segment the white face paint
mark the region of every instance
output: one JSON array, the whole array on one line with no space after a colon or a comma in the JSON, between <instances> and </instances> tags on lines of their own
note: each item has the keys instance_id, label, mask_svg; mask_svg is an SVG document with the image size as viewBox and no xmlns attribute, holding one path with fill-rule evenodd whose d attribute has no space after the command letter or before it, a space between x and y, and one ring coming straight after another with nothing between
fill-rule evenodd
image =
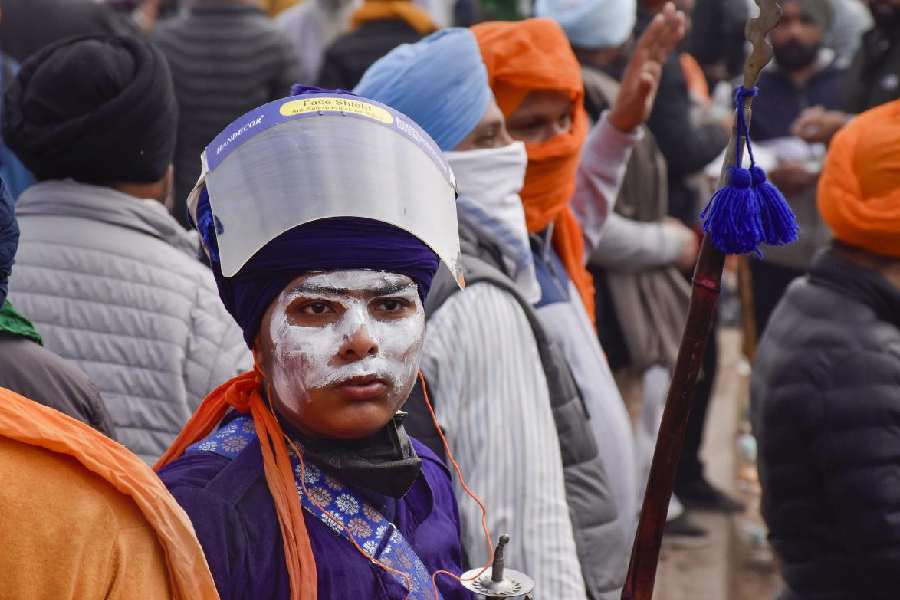
<instances>
[{"instance_id":1,"label":"white face paint","mask_svg":"<svg viewBox=\"0 0 900 600\"><path fill-rule=\"evenodd\" d=\"M299 409L310 400L311 391L355 383L361 378L375 378L386 384L388 398L400 402L399 394L405 393L417 373L419 355L424 335L424 311L415 284L406 276L382 272L355 270L315 274L282 292L273 304L269 334L273 343L272 384L280 400Z\"/></svg>"}]
</instances>

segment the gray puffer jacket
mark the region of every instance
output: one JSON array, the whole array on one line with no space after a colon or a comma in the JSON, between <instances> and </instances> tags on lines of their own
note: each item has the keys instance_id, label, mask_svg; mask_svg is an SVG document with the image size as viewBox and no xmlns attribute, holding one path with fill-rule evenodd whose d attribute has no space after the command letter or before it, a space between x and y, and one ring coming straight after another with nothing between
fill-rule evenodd
<instances>
[{"instance_id":1,"label":"gray puffer jacket","mask_svg":"<svg viewBox=\"0 0 900 600\"><path fill-rule=\"evenodd\" d=\"M112 417L120 441L148 462L155 460L167 447L206 394L218 385L250 365L249 354L239 330L219 299L212 275L196 258L197 243L158 202L138 199L109 188L97 187L66 180L41 182L27 190L18 200L17 215L21 231L20 244L10 283L10 299L33 320L48 349L76 363L92 379Z\"/></svg>"}]
</instances>

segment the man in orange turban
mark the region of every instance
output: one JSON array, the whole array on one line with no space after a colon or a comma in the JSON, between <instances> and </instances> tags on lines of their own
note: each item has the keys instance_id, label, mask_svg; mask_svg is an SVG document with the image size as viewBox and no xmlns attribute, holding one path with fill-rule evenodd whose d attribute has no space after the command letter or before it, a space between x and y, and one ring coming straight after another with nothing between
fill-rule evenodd
<instances>
[{"instance_id":1,"label":"man in orange turban","mask_svg":"<svg viewBox=\"0 0 900 600\"><path fill-rule=\"evenodd\" d=\"M900 447L900 270L900 101L894 101L856 117L834 137L819 182L817 201L823 219L833 230L835 242L815 259L808 275L793 283L774 312L759 346L751 387L754 426L759 442L762 509L788 590L785 598L833 597L839 598L900 598L900 575L896 563L900 550L900 523L896 518L900 497L898 482Z\"/></svg>"},{"instance_id":2,"label":"man in orange turban","mask_svg":"<svg viewBox=\"0 0 900 600\"><path fill-rule=\"evenodd\" d=\"M662 64L684 32L684 16L669 3L641 38L624 75L621 91L612 109L591 132L582 102L583 88L580 67L560 26L550 19L487 23L473 27L488 73L490 83L511 135L526 144L529 162L521 195L542 295L535 308L565 354L588 410L608 474L616 486L613 490L627 538L632 536L637 507L633 438L628 416L593 328L594 310L593 281L585 266L587 244L596 245L612 202L616 196L633 144L640 134L639 127L649 114L658 84Z\"/></svg>"}]
</instances>

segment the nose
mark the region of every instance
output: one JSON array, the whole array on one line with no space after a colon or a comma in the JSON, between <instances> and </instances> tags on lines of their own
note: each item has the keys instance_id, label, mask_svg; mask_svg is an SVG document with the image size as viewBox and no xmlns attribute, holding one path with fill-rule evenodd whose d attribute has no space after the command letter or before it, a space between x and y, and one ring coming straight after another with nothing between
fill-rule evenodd
<instances>
[{"instance_id":1,"label":"nose","mask_svg":"<svg viewBox=\"0 0 900 600\"><path fill-rule=\"evenodd\" d=\"M377 341L372 337L365 324L361 324L355 331L345 337L339 351L339 357L346 362L352 362L360 360L367 357L377 355L379 349Z\"/></svg>"}]
</instances>

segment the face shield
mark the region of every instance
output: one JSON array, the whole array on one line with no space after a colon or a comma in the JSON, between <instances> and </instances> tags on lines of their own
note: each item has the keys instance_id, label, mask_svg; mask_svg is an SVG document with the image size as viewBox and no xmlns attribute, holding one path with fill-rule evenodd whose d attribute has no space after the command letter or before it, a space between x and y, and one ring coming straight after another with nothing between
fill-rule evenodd
<instances>
[{"instance_id":1,"label":"face shield","mask_svg":"<svg viewBox=\"0 0 900 600\"><path fill-rule=\"evenodd\" d=\"M369 218L393 225L417 237L434 251L457 281L462 284L453 175L434 142L412 120L382 104L348 94L322 92L287 98L263 105L232 123L211 142L202 154L203 172L187 202L194 222L200 193L207 190L214 220L222 275L232 277L266 244L288 230L316 220L339 217Z\"/></svg>"}]
</instances>

